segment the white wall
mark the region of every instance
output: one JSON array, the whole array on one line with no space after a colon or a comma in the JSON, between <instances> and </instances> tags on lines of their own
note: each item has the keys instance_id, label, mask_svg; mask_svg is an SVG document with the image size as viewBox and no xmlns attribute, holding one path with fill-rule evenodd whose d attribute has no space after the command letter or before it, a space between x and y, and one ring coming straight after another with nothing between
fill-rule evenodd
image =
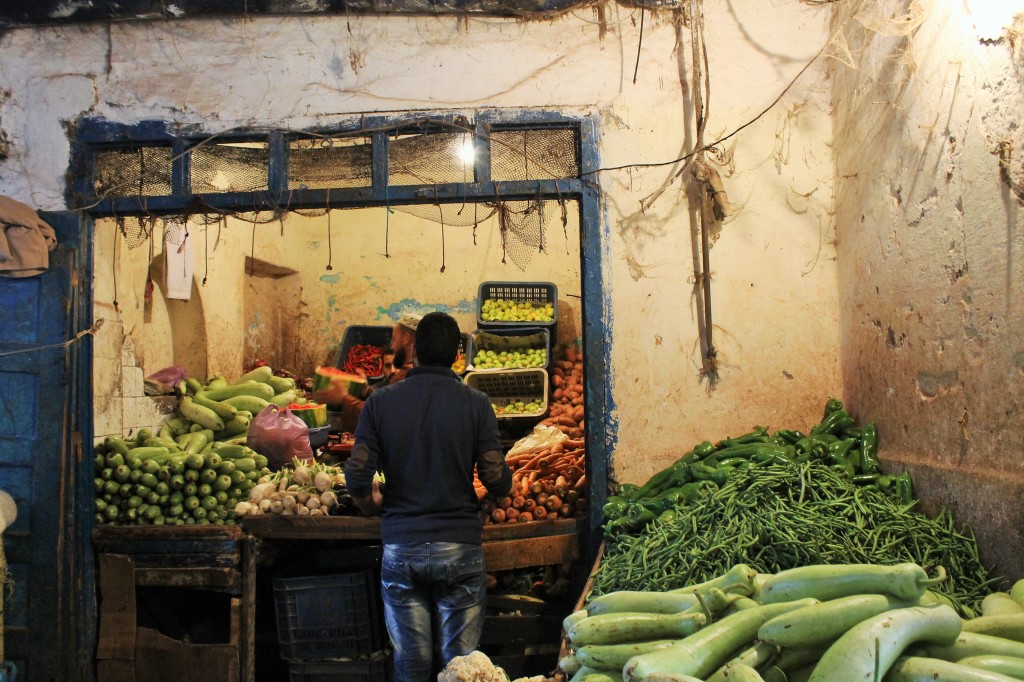
<instances>
[{"instance_id":1,"label":"white wall","mask_svg":"<svg viewBox=\"0 0 1024 682\"><path fill-rule=\"evenodd\" d=\"M327 124L360 112L539 107L599 117L601 162L605 166L670 161L689 150L692 126L689 31L679 14L646 14L636 80L633 72L640 40L640 10L611 3L537 21L476 17L390 17L258 18L218 21L167 21L11 31L0 37L0 125L10 138L10 156L0 161L0 192L47 209L62 208L68 159L68 125L85 115L126 123L158 118L215 132L243 125L295 129ZM843 394L839 376L836 275L832 210L834 183L827 81L820 60L765 115L720 146L726 187L739 212L725 224L711 254L713 312L720 379L714 392L702 381L693 300L693 235L683 187L671 165L610 171L597 175L606 211L598 233L586 237L601 240L611 342L609 365L615 412L610 416L615 475L621 480L641 480L698 441L738 434L757 426L805 428L816 421L826 397ZM707 140L732 132L768 107L827 40L831 7L757 0L708 0L705 12L712 91Z\"/></svg>"},{"instance_id":2,"label":"white wall","mask_svg":"<svg viewBox=\"0 0 1024 682\"><path fill-rule=\"evenodd\" d=\"M847 49L845 61L835 60L836 161L838 178L836 204L842 320L843 372L848 396L861 418L879 423L881 457L895 468L910 468L928 510L948 505L958 519L974 526L985 554L1010 578L1024 573L1019 549L1024 539L1019 492L1024 480L1024 305L1024 171L1019 152L1024 142L1024 54L1020 48L1024 17L1017 17L1015 38L998 30L1024 7L1019 0L998 2L937 0L872 2L839 3L835 25ZM998 152L1001 143L1016 147L1003 180ZM1005 21L987 30L984 13L999 12Z\"/></svg>"}]
</instances>

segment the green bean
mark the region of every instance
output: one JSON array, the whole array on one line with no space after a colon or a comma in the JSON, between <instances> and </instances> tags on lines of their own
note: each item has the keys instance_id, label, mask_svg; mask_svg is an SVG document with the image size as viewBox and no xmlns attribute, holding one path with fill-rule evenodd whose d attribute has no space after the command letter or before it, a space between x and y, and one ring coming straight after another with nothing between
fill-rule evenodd
<instances>
[{"instance_id":1,"label":"green bean","mask_svg":"<svg viewBox=\"0 0 1024 682\"><path fill-rule=\"evenodd\" d=\"M652 522L636 535L622 535L610 541L595 577L592 596L623 589L672 589L714 578L738 563L747 563L760 573L772 573L810 563L867 563L888 564L912 562L931 568L942 564L949 570L950 580L933 589L949 599L962 615L980 610L980 601L1001 578L992 576L980 560L974 534L969 527L957 528L948 509L931 518L915 510L915 504L904 504L881 492L855 486L847 477L820 462L812 461L800 465L763 463L744 471L736 470L722 487L704 489L698 499L676 508L676 517Z\"/></svg>"}]
</instances>

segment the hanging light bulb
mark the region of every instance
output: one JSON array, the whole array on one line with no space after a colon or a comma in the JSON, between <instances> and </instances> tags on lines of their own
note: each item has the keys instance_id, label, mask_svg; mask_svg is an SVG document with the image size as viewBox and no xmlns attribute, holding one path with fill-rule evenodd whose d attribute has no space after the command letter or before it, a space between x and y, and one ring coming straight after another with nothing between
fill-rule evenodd
<instances>
[{"instance_id":1,"label":"hanging light bulb","mask_svg":"<svg viewBox=\"0 0 1024 682\"><path fill-rule=\"evenodd\" d=\"M472 166L475 161L475 151L473 137L464 134L462 144L459 150L459 157L463 162L466 165Z\"/></svg>"},{"instance_id":2,"label":"hanging light bulb","mask_svg":"<svg viewBox=\"0 0 1024 682\"><path fill-rule=\"evenodd\" d=\"M1014 24L1015 17L1024 11L1024 0L970 0L967 4L974 22L975 28L980 39L993 41L1002 38L1006 29Z\"/></svg>"}]
</instances>

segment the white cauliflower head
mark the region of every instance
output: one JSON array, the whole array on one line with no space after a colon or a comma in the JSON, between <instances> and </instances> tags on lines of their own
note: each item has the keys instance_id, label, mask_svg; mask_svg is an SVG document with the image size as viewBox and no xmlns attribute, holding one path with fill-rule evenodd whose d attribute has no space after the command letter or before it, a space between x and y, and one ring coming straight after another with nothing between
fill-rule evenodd
<instances>
[{"instance_id":1,"label":"white cauliflower head","mask_svg":"<svg viewBox=\"0 0 1024 682\"><path fill-rule=\"evenodd\" d=\"M479 651L474 651L467 655L454 657L438 675L437 682L510 682L507 674L499 667L494 666L486 654Z\"/></svg>"}]
</instances>

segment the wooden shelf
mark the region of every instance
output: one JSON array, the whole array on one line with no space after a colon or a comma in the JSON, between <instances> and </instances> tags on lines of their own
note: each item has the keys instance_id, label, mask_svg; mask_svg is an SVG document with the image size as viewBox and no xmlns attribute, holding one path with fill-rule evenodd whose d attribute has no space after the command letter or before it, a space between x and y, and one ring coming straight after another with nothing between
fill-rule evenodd
<instances>
[{"instance_id":1,"label":"wooden shelf","mask_svg":"<svg viewBox=\"0 0 1024 682\"><path fill-rule=\"evenodd\" d=\"M578 535L580 519L554 519L520 524L489 524L482 527L482 538L487 571L495 571L575 562L579 555ZM243 528L257 538L268 540L380 540L380 519L375 517L309 517L267 515L258 517L249 517L243 520Z\"/></svg>"}]
</instances>

